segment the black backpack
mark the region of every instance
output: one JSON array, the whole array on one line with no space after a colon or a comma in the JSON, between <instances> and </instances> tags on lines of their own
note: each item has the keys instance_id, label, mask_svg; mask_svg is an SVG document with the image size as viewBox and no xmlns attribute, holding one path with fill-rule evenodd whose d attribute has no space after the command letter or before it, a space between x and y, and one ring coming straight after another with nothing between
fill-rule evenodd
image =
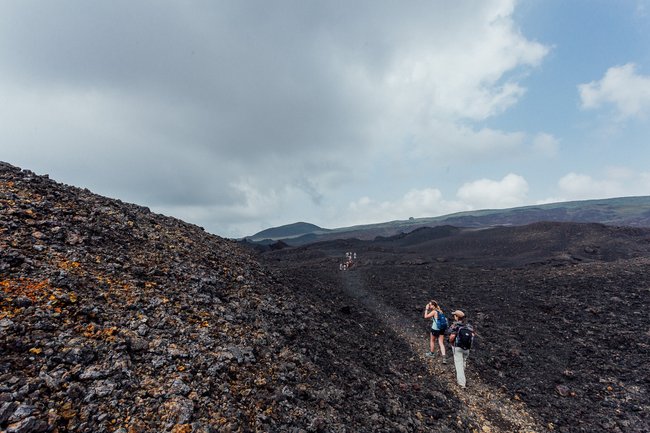
<instances>
[{"instance_id":1,"label":"black backpack","mask_svg":"<svg viewBox=\"0 0 650 433\"><path fill-rule=\"evenodd\" d=\"M471 347L473 338L471 330L465 326L461 326L458 330L454 342L455 346L468 351Z\"/></svg>"}]
</instances>

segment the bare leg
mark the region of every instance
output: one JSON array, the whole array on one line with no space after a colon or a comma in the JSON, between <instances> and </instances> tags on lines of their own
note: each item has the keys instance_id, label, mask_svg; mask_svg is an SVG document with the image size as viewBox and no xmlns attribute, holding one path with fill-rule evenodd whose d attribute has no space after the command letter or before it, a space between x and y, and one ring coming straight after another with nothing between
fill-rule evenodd
<instances>
[{"instance_id":1,"label":"bare leg","mask_svg":"<svg viewBox=\"0 0 650 433\"><path fill-rule=\"evenodd\" d=\"M432 354L435 350L435 337L432 335L430 335L430 351Z\"/></svg>"},{"instance_id":2,"label":"bare leg","mask_svg":"<svg viewBox=\"0 0 650 433\"><path fill-rule=\"evenodd\" d=\"M444 335L442 334L438 337L438 341L441 353L444 358L446 355L446 351L444 343Z\"/></svg>"}]
</instances>

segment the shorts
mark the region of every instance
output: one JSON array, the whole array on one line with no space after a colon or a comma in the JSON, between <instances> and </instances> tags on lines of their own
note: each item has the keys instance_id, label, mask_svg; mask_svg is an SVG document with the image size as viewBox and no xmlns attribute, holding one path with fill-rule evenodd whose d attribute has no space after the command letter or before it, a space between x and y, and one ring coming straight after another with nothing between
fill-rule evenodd
<instances>
[{"instance_id":1,"label":"shorts","mask_svg":"<svg viewBox=\"0 0 650 433\"><path fill-rule=\"evenodd\" d=\"M431 335L434 335L432 336L437 337L441 335L445 335L445 330L439 330L431 329Z\"/></svg>"}]
</instances>

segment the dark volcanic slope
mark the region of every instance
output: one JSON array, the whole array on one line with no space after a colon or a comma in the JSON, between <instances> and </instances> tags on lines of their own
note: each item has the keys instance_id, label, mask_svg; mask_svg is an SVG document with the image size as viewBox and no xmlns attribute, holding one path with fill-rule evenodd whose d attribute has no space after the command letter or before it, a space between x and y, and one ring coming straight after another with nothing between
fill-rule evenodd
<instances>
[{"instance_id":1,"label":"dark volcanic slope","mask_svg":"<svg viewBox=\"0 0 650 433\"><path fill-rule=\"evenodd\" d=\"M541 222L524 226L483 229L454 229L444 227L426 228L380 242L371 243L380 246L399 248L405 252L417 253L425 257L442 259L476 265L515 266L553 261L565 262L570 261L574 262L602 260L606 261L650 255L650 228L611 227L600 224Z\"/></svg>"},{"instance_id":2,"label":"dark volcanic slope","mask_svg":"<svg viewBox=\"0 0 650 433\"><path fill-rule=\"evenodd\" d=\"M520 267L529 265L562 264L614 260L650 256L650 228L613 227L600 224L581 223L541 222L523 226L482 229L459 228L447 226L421 228L409 233L386 238L380 237L373 241L351 239L321 242L287 251L284 255L305 256L340 256L341 252L353 250L363 253L366 263L374 260L375 265L399 261L423 264L435 262L445 262L473 266L502 267Z\"/></svg>"},{"instance_id":3,"label":"dark volcanic slope","mask_svg":"<svg viewBox=\"0 0 650 433\"><path fill-rule=\"evenodd\" d=\"M472 365L480 374L482 380L507 391L512 398L522 401L547 424L562 432L650 432L650 397L647 390L650 385L650 319L645 310L650 301L650 277L647 271L650 259L639 258L630 260L605 263L568 264L564 266L538 266L515 270L505 268L497 269L464 268L447 265L416 266L396 265L356 269L364 274L367 283L384 303L397 306L404 315L418 315L417 300L433 296L442 302L448 312L459 307L468 312L480 334L472 358Z\"/></svg>"},{"instance_id":4,"label":"dark volcanic slope","mask_svg":"<svg viewBox=\"0 0 650 433\"><path fill-rule=\"evenodd\" d=\"M427 329L421 318L423 302L436 298L447 312L460 308L467 312L479 333L470 361L470 370L477 375L469 391L478 392L478 382L507 394L507 401L522 402L530 413L540 421L537 431L584 432L650 432L650 315L646 312L650 301L650 255L647 250L650 238L646 230L610 227L588 224L554 223L461 233L448 229L449 237L441 236L439 231L414 233L420 241L401 237L376 242L340 241L266 253L267 262L290 269L305 280L325 279L347 251L355 251L359 258L351 270L340 274L354 274L370 297L407 323L422 323L422 327L414 332L425 341Z\"/></svg>"},{"instance_id":5,"label":"dark volcanic slope","mask_svg":"<svg viewBox=\"0 0 650 433\"><path fill-rule=\"evenodd\" d=\"M316 280L288 279L265 269L237 245L175 219L152 214L148 209L104 198L0 162L0 430L10 432L197 432L220 431L318 432L471 431L480 425L430 373L406 344L361 307L352 306L329 279Z\"/></svg>"}]
</instances>

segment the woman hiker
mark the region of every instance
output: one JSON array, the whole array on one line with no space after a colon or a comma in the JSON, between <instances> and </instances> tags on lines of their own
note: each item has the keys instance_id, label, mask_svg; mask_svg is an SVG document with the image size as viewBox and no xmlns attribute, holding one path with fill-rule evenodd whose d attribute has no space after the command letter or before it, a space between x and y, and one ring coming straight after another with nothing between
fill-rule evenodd
<instances>
[{"instance_id":1,"label":"woman hiker","mask_svg":"<svg viewBox=\"0 0 650 433\"><path fill-rule=\"evenodd\" d=\"M432 318L432 325L429 345L430 343L430 351L424 355L432 358L434 356L436 339L438 343L442 357L442 363L447 364L446 355L446 351L444 343L444 337L447 326L447 320L439 305L435 300L432 300L425 306L424 317L426 319Z\"/></svg>"}]
</instances>

